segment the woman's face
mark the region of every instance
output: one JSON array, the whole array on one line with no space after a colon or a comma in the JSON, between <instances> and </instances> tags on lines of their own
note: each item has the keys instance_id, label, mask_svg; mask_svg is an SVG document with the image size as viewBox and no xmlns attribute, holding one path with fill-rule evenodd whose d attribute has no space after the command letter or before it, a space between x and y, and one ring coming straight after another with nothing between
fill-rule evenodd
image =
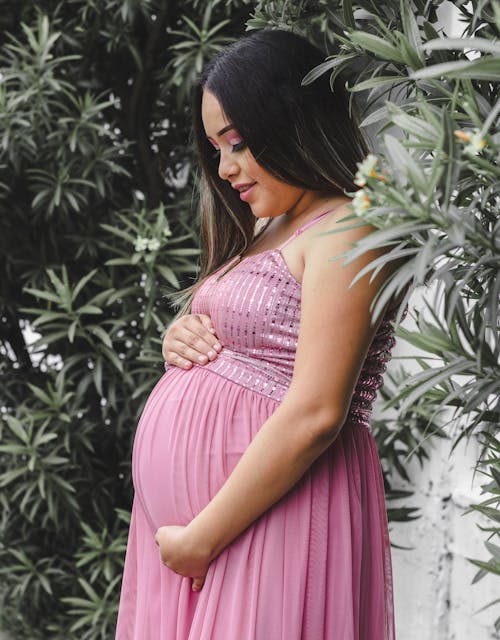
<instances>
[{"instance_id":1,"label":"woman's face","mask_svg":"<svg viewBox=\"0 0 500 640\"><path fill-rule=\"evenodd\" d=\"M226 116L217 98L205 89L202 99L202 118L206 135L219 159L218 173L221 179L229 182L233 188L239 191L241 200L247 202L256 217L275 217L287 212L292 218L308 209L317 196L314 192L282 182L259 165L247 147L238 132Z\"/></svg>"}]
</instances>

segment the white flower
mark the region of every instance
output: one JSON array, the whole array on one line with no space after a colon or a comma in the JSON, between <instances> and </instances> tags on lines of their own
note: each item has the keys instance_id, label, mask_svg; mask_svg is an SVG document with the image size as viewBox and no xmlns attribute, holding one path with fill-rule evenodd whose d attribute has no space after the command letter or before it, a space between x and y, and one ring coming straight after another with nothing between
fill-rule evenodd
<instances>
[{"instance_id":1,"label":"white flower","mask_svg":"<svg viewBox=\"0 0 500 640\"><path fill-rule=\"evenodd\" d=\"M371 204L369 196L364 189L359 189L355 194L352 201L352 205L356 213L360 213L364 211L369 208Z\"/></svg>"},{"instance_id":2,"label":"white flower","mask_svg":"<svg viewBox=\"0 0 500 640\"><path fill-rule=\"evenodd\" d=\"M141 252L145 251L148 247L148 239L141 236L138 236L135 242L134 247L134 248L136 252Z\"/></svg>"},{"instance_id":3,"label":"white flower","mask_svg":"<svg viewBox=\"0 0 500 640\"><path fill-rule=\"evenodd\" d=\"M160 247L161 245L159 240L155 238L151 238L153 239L149 239L147 243L147 247L149 251L157 251Z\"/></svg>"},{"instance_id":4,"label":"white flower","mask_svg":"<svg viewBox=\"0 0 500 640\"><path fill-rule=\"evenodd\" d=\"M366 177L376 177L377 175L375 169L378 163L378 158L373 154L368 154L366 158L361 162L357 164L358 170L356 174L354 179L354 183L358 186L363 187L366 185Z\"/></svg>"},{"instance_id":5,"label":"white flower","mask_svg":"<svg viewBox=\"0 0 500 640\"><path fill-rule=\"evenodd\" d=\"M476 155L486 146L486 142L485 138L481 136L481 132L477 128L471 131L465 130L458 130L454 132L455 136L460 140L465 143L464 148L464 152L472 155Z\"/></svg>"},{"instance_id":6,"label":"white flower","mask_svg":"<svg viewBox=\"0 0 500 640\"><path fill-rule=\"evenodd\" d=\"M468 143L464 148L464 152L470 154L477 155L486 145L486 141L481 135L478 130L472 134Z\"/></svg>"},{"instance_id":7,"label":"white flower","mask_svg":"<svg viewBox=\"0 0 500 640\"><path fill-rule=\"evenodd\" d=\"M169 223L167 223L163 230L163 233L164 237L168 237L172 236L172 232L168 224Z\"/></svg>"}]
</instances>

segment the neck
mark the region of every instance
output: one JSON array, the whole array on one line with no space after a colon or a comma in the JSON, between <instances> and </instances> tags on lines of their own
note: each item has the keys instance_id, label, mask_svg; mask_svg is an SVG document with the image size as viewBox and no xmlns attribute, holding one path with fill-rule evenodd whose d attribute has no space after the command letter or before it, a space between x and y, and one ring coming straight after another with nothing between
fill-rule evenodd
<instances>
[{"instance_id":1,"label":"neck","mask_svg":"<svg viewBox=\"0 0 500 640\"><path fill-rule=\"evenodd\" d=\"M336 206L337 203L344 199L340 196L337 198L331 195L319 194L317 192L305 191L301 198L297 202L291 210L287 211L284 215L284 217L287 221L287 225L293 226L299 219L302 220L317 213L318 214L327 209Z\"/></svg>"}]
</instances>

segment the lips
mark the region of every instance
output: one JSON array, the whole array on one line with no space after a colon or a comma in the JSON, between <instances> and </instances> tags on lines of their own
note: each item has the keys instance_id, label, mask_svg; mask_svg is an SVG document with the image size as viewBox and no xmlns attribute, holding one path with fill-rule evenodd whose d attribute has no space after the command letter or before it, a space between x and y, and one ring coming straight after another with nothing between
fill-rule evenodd
<instances>
[{"instance_id":1,"label":"lips","mask_svg":"<svg viewBox=\"0 0 500 640\"><path fill-rule=\"evenodd\" d=\"M240 183L232 185L233 188L241 193L246 191L252 187L254 186L255 182L250 182L252 183Z\"/></svg>"},{"instance_id":2,"label":"lips","mask_svg":"<svg viewBox=\"0 0 500 640\"><path fill-rule=\"evenodd\" d=\"M240 199L246 201L256 183L257 182L253 182L251 183L240 183L232 185L232 187L240 193Z\"/></svg>"}]
</instances>

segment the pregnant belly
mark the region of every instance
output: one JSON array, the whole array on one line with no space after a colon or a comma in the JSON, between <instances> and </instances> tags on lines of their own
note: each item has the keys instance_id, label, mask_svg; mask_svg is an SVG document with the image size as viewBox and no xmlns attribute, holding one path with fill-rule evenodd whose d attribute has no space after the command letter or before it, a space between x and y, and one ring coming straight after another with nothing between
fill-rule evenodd
<instances>
[{"instance_id":1,"label":"pregnant belly","mask_svg":"<svg viewBox=\"0 0 500 640\"><path fill-rule=\"evenodd\" d=\"M277 407L277 402L243 387L201 367L195 367L189 371L172 368L161 378L149 397L140 420L135 439L133 455L133 478L137 496L141 501L154 529L166 524L186 524L202 510L223 484L259 428Z\"/></svg>"}]
</instances>

